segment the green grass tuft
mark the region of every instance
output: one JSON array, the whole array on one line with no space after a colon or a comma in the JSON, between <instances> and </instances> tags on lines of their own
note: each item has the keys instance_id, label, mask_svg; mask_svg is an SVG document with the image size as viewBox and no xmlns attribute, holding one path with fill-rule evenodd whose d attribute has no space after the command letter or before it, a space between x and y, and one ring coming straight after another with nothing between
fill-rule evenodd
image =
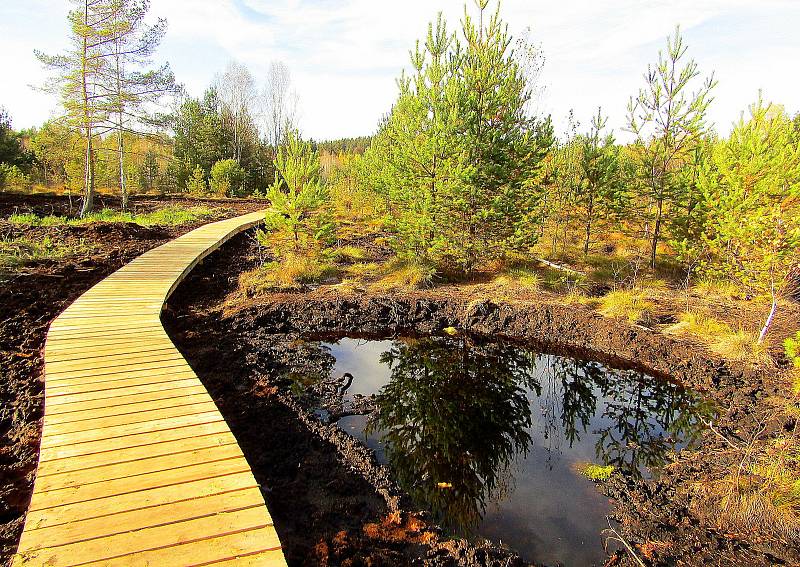
<instances>
[{"instance_id":1,"label":"green grass tuft","mask_svg":"<svg viewBox=\"0 0 800 567\"><path fill-rule=\"evenodd\" d=\"M608 480L614 472L615 468L613 465L604 466L591 463L577 463L576 468L578 473L595 482L600 482Z\"/></svg>"},{"instance_id":2,"label":"green grass tuft","mask_svg":"<svg viewBox=\"0 0 800 567\"><path fill-rule=\"evenodd\" d=\"M214 215L214 209L206 207L199 207L183 208L175 206L169 206L152 212L139 214L125 213L107 208L90 214L83 218L77 219L51 215L42 217L30 213L13 215L7 220L13 224L23 226L49 227L56 226L80 226L98 222L121 223L134 223L145 227L154 226L178 226L194 222Z\"/></svg>"},{"instance_id":3,"label":"green grass tuft","mask_svg":"<svg viewBox=\"0 0 800 567\"><path fill-rule=\"evenodd\" d=\"M599 312L606 317L625 318L633 322L641 320L646 311L654 308L654 305L648 298L647 292L642 290L617 290L609 293L601 299Z\"/></svg>"}]
</instances>

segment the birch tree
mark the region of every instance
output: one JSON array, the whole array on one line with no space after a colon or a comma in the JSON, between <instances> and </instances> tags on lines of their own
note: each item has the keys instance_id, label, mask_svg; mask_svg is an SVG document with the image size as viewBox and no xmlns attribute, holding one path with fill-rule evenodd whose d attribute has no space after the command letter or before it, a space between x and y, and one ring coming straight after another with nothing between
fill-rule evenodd
<instances>
[{"instance_id":1,"label":"birch tree","mask_svg":"<svg viewBox=\"0 0 800 567\"><path fill-rule=\"evenodd\" d=\"M265 142L274 149L286 144L289 133L297 129L297 107L298 101L296 92L292 88L291 75L289 69L283 62L273 61L269 68L263 89L260 94L262 125Z\"/></svg>"}]
</instances>

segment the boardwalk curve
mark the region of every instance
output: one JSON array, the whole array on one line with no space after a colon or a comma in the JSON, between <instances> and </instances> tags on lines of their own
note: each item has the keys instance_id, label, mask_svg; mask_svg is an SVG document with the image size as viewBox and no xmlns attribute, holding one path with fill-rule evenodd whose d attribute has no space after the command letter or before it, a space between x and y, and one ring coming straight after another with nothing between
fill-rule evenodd
<instances>
[{"instance_id":1,"label":"boardwalk curve","mask_svg":"<svg viewBox=\"0 0 800 567\"><path fill-rule=\"evenodd\" d=\"M161 325L160 314L169 295L196 264L233 235L262 221L264 213L254 213L200 227L139 257L86 292L50 325L45 348L45 413L37 475L22 537L13 565L71 566L76 565L285 565L281 545L257 483L237 443L205 388L175 347Z\"/></svg>"}]
</instances>

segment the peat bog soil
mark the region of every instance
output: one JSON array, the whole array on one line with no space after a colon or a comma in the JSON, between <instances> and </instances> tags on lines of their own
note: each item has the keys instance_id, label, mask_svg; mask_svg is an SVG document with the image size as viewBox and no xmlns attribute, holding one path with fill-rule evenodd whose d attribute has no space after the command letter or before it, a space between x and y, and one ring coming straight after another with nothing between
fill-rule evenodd
<instances>
[{"instance_id":1,"label":"peat bog soil","mask_svg":"<svg viewBox=\"0 0 800 567\"><path fill-rule=\"evenodd\" d=\"M767 410L763 401L788 387L766 374L719 360L692 343L596 314L588 308L551 301L497 300L479 286L452 286L412 292L380 293L322 288L302 293L283 293L246 301L236 293L238 274L259 264L259 251L251 234L238 235L208 259L177 289L164 315L166 329L209 390L237 438L262 489L291 565L523 565L523 561L509 550L488 543L475 545L462 541L448 541L422 511L412 510L408 498L367 448L334 425L323 425L309 408L300 406L285 384L272 380L277 369L259 358L266 345L282 339L287 364L296 353L291 340L341 335L385 338L413 334L439 334L448 326L476 335L522 341L545 352L574 355L673 379L701 393L721 409L716 430L741 439L761 428ZM726 448L721 438L707 430L697 450L684 451L654 479L634 479L617 476L598 486L614 503L613 521L618 533L647 565L684 565L755 566L800 564L796 542L724 531L705 524L692 511L685 485L713 481L710 461L717 461ZM609 557L607 565L638 565L630 556L619 550ZM793 423L771 422L765 427L791 429Z\"/></svg>"},{"instance_id":2,"label":"peat bog soil","mask_svg":"<svg viewBox=\"0 0 800 567\"><path fill-rule=\"evenodd\" d=\"M264 207L263 202L233 201L199 201L191 199L173 199L133 198L130 208L137 212L150 211L167 206L194 206L202 204L218 208L213 217L201 222L175 228L145 227L128 223L94 223L83 226L48 227L18 227L4 220L14 213L69 214L71 206L67 197L36 196L0 194L0 238L9 239L21 236L33 240L50 239L53 244L75 247L77 254L61 259L36 262L0 276L0 564L6 564L15 553L31 493L37 465L43 405L43 351L47 330L52 320L83 292L137 256L204 223L254 211ZM98 207L118 208L119 199L100 197ZM78 200L73 198L73 213Z\"/></svg>"}]
</instances>

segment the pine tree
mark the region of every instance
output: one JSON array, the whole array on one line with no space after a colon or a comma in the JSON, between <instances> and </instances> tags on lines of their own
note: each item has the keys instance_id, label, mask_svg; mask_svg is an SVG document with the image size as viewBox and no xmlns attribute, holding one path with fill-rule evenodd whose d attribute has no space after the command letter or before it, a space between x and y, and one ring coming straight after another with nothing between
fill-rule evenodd
<instances>
[{"instance_id":1,"label":"pine tree","mask_svg":"<svg viewBox=\"0 0 800 567\"><path fill-rule=\"evenodd\" d=\"M713 166L702 168L699 181L705 203L711 212L704 237L713 257L704 267L705 273L731 278L755 295L765 295L771 298L771 310L762 328L759 341L763 341L775 316L780 298L790 292L793 284L790 275L800 262L800 148L793 140L793 126L788 116L779 108L759 101L751 107L750 120L741 119L728 140L716 146L713 153Z\"/></svg>"},{"instance_id":2,"label":"pine tree","mask_svg":"<svg viewBox=\"0 0 800 567\"><path fill-rule=\"evenodd\" d=\"M524 251L533 246L538 238L540 192L536 182L543 160L553 143L553 131L549 120L539 121L525 113L532 92L510 46L512 41L506 26L500 18L499 5L491 15L486 14L489 0L475 0L479 11L477 22L465 11L462 27L464 46L453 55L459 62L458 74L461 97L457 114L460 119L456 135L468 165L463 184L456 185L454 194L448 196L455 214L446 216L452 221L450 241L454 254L464 270L468 272L475 268L478 258L504 258L510 251Z\"/></svg>"},{"instance_id":3,"label":"pine tree","mask_svg":"<svg viewBox=\"0 0 800 567\"><path fill-rule=\"evenodd\" d=\"M675 177L706 130L705 113L712 99L710 94L716 83L712 75L703 81L695 92L687 92L691 84L699 75L696 62L692 60L683 63L688 48L684 43L678 27L674 35L667 39L666 53L660 51L657 65L648 67L645 77L646 85L629 103L628 130L636 135L639 148L640 171L643 181L644 197L653 202L655 213L652 222L651 245L651 267L655 269L657 248L662 236L662 225L666 210L672 207L676 199L675 190Z\"/></svg>"},{"instance_id":4,"label":"pine tree","mask_svg":"<svg viewBox=\"0 0 800 567\"><path fill-rule=\"evenodd\" d=\"M271 204L266 214L265 228L272 233L267 235L267 239L275 254L314 252L332 236L334 224L328 210L329 198L327 187L320 178L320 166L318 153L294 131L289 134L286 146L280 149L275 159L275 181L266 194Z\"/></svg>"},{"instance_id":5,"label":"pine tree","mask_svg":"<svg viewBox=\"0 0 800 567\"><path fill-rule=\"evenodd\" d=\"M593 117L590 132L580 139L580 172L581 182L576 189L576 202L583 208L585 233L584 246L584 255L588 255L593 225L600 217L607 217L619 209L623 196L619 173L618 149L615 145L613 133L602 135L607 123L607 118L603 117L601 109L599 107L597 114Z\"/></svg>"},{"instance_id":6,"label":"pine tree","mask_svg":"<svg viewBox=\"0 0 800 567\"><path fill-rule=\"evenodd\" d=\"M496 11L486 26L483 22L487 1L479 2L480 20L476 26L467 14L462 26L463 45L448 31L441 15L429 27L426 39L412 54L413 75L399 78L399 97L364 159L371 166L377 191L385 196L399 255L432 264L444 270L473 271L479 258L502 259L511 251L529 249L539 236L541 192L537 184L542 162L553 141L550 120L539 121L525 114L531 92L512 50L507 31Z\"/></svg>"},{"instance_id":7,"label":"pine tree","mask_svg":"<svg viewBox=\"0 0 800 567\"><path fill-rule=\"evenodd\" d=\"M163 96L177 93L174 76L167 64L155 69L144 69L166 33L166 20L160 18L154 25L147 25L144 21L150 6L149 0L110 0L113 40L106 44L105 54L110 60L108 72L103 74L100 90L107 93L111 102L111 115L108 127L117 134L118 178L123 210L127 209L128 199L125 170L125 133L143 134L153 127L163 125L164 120L152 114L151 109L158 104Z\"/></svg>"},{"instance_id":8,"label":"pine tree","mask_svg":"<svg viewBox=\"0 0 800 567\"><path fill-rule=\"evenodd\" d=\"M36 56L44 66L54 72L55 76L45 88L59 94L66 114L66 122L82 135L85 147L84 162L83 200L80 213L82 217L92 210L95 191L95 137L103 133L102 126L107 121L112 105L107 92L102 86L110 71L110 61L107 54L107 48L114 40L116 36L113 14L116 7L116 0L71 0L75 7L68 15L72 47L64 54L52 56L36 51Z\"/></svg>"},{"instance_id":9,"label":"pine tree","mask_svg":"<svg viewBox=\"0 0 800 567\"><path fill-rule=\"evenodd\" d=\"M446 214L444 196L453 192L452 187L460 182L464 168L455 135L458 92L455 87L453 61L449 54L453 39L440 13L435 24L430 24L425 42L418 42L411 58L413 74L410 78L404 74L398 81L399 98L381 129L370 153L379 162L380 174L379 185L387 196L394 230L399 234L399 255L414 258L423 262L433 262L446 245L440 227Z\"/></svg>"}]
</instances>

